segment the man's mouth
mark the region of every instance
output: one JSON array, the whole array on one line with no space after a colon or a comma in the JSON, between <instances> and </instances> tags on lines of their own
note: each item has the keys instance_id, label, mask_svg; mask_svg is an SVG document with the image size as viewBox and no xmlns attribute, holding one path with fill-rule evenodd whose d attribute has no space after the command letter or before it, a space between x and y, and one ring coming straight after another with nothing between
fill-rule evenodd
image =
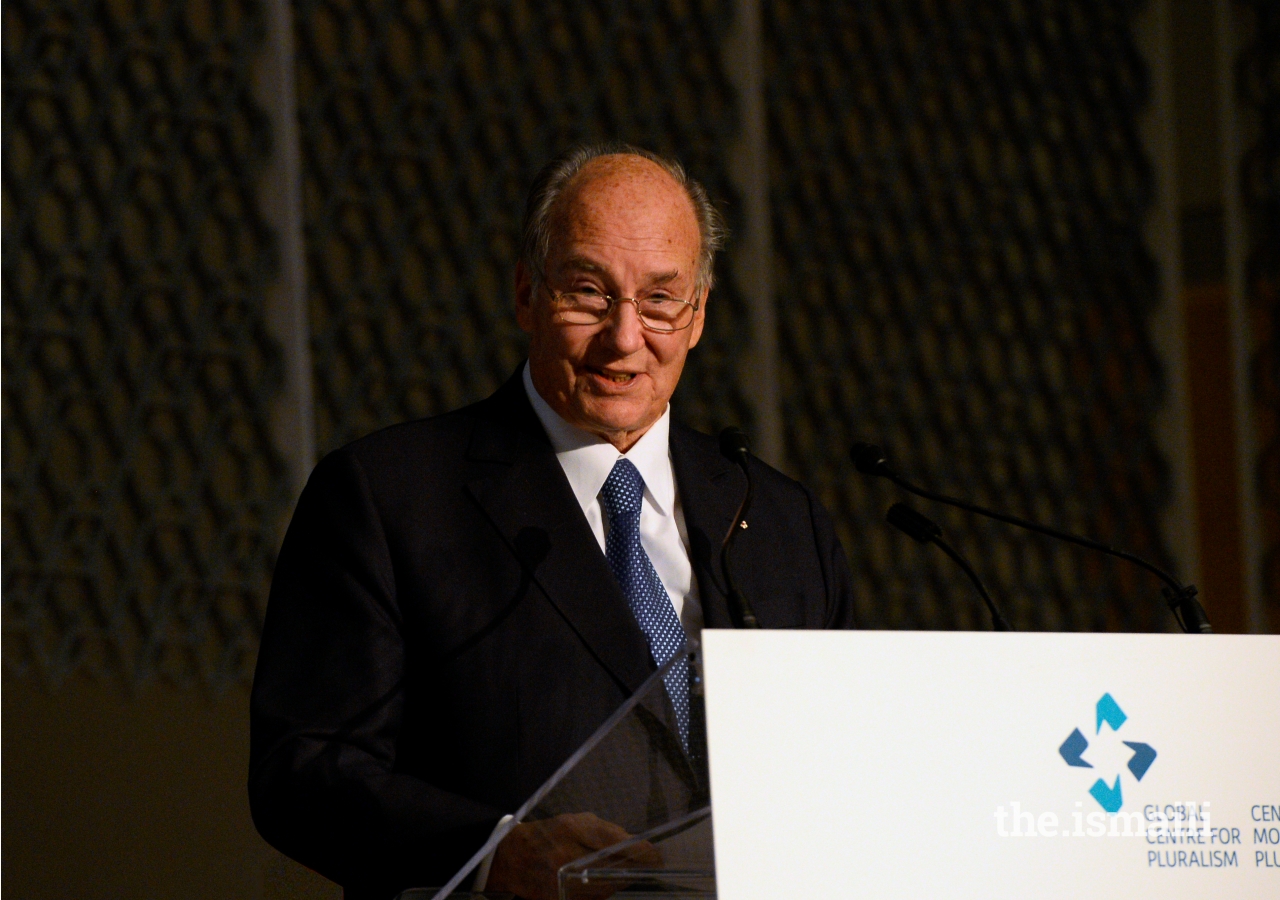
<instances>
[{"instance_id":1,"label":"man's mouth","mask_svg":"<svg viewBox=\"0 0 1280 900\"><path fill-rule=\"evenodd\" d=\"M599 377L618 385L624 385L633 381L636 377L636 373L627 373L611 372L603 370L593 369L592 372Z\"/></svg>"}]
</instances>

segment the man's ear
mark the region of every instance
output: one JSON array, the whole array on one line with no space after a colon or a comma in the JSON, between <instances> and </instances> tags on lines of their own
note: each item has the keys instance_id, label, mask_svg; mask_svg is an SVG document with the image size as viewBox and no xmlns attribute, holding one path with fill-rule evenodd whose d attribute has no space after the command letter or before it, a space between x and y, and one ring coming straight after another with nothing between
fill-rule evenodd
<instances>
[{"instance_id":1,"label":"man's ear","mask_svg":"<svg viewBox=\"0 0 1280 900\"><path fill-rule=\"evenodd\" d=\"M530 273L523 261L519 261L516 266L514 287L515 291L515 303L517 323L523 331L531 333L533 328L532 293L532 283Z\"/></svg>"},{"instance_id":2,"label":"man's ear","mask_svg":"<svg viewBox=\"0 0 1280 900\"><path fill-rule=\"evenodd\" d=\"M710 288L704 288L701 293L701 300L698 306L694 321L690 327L690 339L688 347L691 349L696 346L700 339L704 328L706 309Z\"/></svg>"}]
</instances>

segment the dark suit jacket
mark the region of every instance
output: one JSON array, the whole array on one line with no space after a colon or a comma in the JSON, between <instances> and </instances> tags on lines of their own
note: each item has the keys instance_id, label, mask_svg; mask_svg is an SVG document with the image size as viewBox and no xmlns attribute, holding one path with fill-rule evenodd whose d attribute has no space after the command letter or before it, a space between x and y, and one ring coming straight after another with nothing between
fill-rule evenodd
<instances>
[{"instance_id":1,"label":"dark suit jacket","mask_svg":"<svg viewBox=\"0 0 1280 900\"><path fill-rule=\"evenodd\" d=\"M279 850L345 886L348 896L389 897L405 886L441 885L482 845L501 816L516 809L655 669L649 651L516 374L493 397L459 411L382 430L327 456L315 469L298 503L280 553L268 606L251 701L250 803L258 831ZM735 577L765 628L852 628L854 614L848 565L825 511L804 487L752 458L755 493L748 528L735 545ZM744 493L745 479L707 436L673 424L670 446L707 628L730 627L717 550Z\"/></svg>"}]
</instances>

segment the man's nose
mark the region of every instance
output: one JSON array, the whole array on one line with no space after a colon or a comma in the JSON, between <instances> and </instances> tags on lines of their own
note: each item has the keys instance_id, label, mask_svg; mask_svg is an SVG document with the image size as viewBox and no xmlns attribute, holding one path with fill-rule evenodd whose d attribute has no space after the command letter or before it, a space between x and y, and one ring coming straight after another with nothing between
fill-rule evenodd
<instances>
[{"instance_id":1,"label":"man's nose","mask_svg":"<svg viewBox=\"0 0 1280 900\"><path fill-rule=\"evenodd\" d=\"M643 347L645 342L643 325L640 320L637 304L628 300L619 301L606 321L602 336L620 355L626 355L637 351Z\"/></svg>"}]
</instances>

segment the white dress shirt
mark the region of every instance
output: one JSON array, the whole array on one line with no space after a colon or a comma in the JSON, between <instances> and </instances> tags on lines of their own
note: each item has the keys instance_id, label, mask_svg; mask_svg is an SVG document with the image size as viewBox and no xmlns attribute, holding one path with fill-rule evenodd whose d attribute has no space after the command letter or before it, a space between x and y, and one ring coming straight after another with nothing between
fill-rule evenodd
<instances>
[{"instance_id":1,"label":"white dress shirt","mask_svg":"<svg viewBox=\"0 0 1280 900\"><path fill-rule=\"evenodd\" d=\"M525 391L552 444L560 464L603 553L609 522L598 496L616 461L625 456L639 471L645 483L640 520L640 540L670 598L688 636L697 636L701 631L703 618L691 565L687 532L670 456L669 440L670 406L625 455L605 440L568 424L539 394L533 385L527 362L522 375Z\"/></svg>"}]
</instances>

